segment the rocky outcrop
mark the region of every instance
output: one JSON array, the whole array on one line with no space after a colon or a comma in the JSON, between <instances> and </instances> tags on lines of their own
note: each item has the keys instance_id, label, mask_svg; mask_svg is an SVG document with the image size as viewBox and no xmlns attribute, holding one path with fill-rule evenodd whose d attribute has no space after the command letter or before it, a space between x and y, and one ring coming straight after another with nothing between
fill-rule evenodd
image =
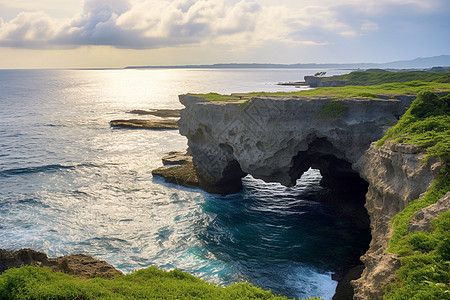
<instances>
[{"instance_id":1,"label":"rocky outcrop","mask_svg":"<svg viewBox=\"0 0 450 300\"><path fill-rule=\"evenodd\" d=\"M171 183L177 184L182 186L195 188L200 187L200 182L196 171L192 162L188 162L180 165L170 166L166 166L162 167L152 170L152 175L157 176L163 177L166 182Z\"/></svg>"},{"instance_id":2,"label":"rocky outcrop","mask_svg":"<svg viewBox=\"0 0 450 300\"><path fill-rule=\"evenodd\" d=\"M142 115L151 115L164 118L179 118L180 116L180 109L156 109L154 110L133 110L128 113Z\"/></svg>"},{"instance_id":3,"label":"rocky outcrop","mask_svg":"<svg viewBox=\"0 0 450 300\"><path fill-rule=\"evenodd\" d=\"M162 120L153 120L133 119L126 120L114 120L110 121L111 127L121 128L140 129L178 129L178 120L172 120L168 119Z\"/></svg>"},{"instance_id":4,"label":"rocky outcrop","mask_svg":"<svg viewBox=\"0 0 450 300\"><path fill-rule=\"evenodd\" d=\"M147 119L138 119L114 120L110 121L110 126L116 128L143 129L178 129L178 119L180 116L180 109L154 109L150 110L133 110L128 112L128 113L140 115L151 115L159 118Z\"/></svg>"},{"instance_id":5,"label":"rocky outcrop","mask_svg":"<svg viewBox=\"0 0 450 300\"><path fill-rule=\"evenodd\" d=\"M164 166L171 165L179 165L192 162L192 157L188 151L181 152L175 151L171 152L170 152L162 158L162 162Z\"/></svg>"},{"instance_id":6,"label":"rocky outcrop","mask_svg":"<svg viewBox=\"0 0 450 300\"><path fill-rule=\"evenodd\" d=\"M188 151L184 152L171 152L164 156L162 160L164 166L156 169L152 170L152 175L157 176L163 177L166 182L176 184L187 187L191 187L195 188L200 187L200 182L192 161L192 157Z\"/></svg>"},{"instance_id":7,"label":"rocky outcrop","mask_svg":"<svg viewBox=\"0 0 450 300\"><path fill-rule=\"evenodd\" d=\"M311 87L336 87L345 86L346 82L345 80L333 80L329 78L331 77L308 76L304 76L304 79L306 83L307 84Z\"/></svg>"},{"instance_id":8,"label":"rocky outcrop","mask_svg":"<svg viewBox=\"0 0 450 300\"><path fill-rule=\"evenodd\" d=\"M82 254L69 255L57 258L48 258L46 254L29 249L24 249L16 251L7 251L3 249L0 249L0 274L10 268L17 268L23 265L33 265L48 268L54 271L59 271L82 278L101 277L112 278L117 275L121 275L123 273L104 261L97 260L89 256Z\"/></svg>"},{"instance_id":9,"label":"rocky outcrop","mask_svg":"<svg viewBox=\"0 0 450 300\"><path fill-rule=\"evenodd\" d=\"M431 226L431 221L435 219L442 213L450 210L450 192L447 192L446 195L439 200L434 204L424 208L418 211L410 222L409 225L409 232L424 231L431 231L430 224Z\"/></svg>"},{"instance_id":10,"label":"rocky outcrop","mask_svg":"<svg viewBox=\"0 0 450 300\"><path fill-rule=\"evenodd\" d=\"M210 192L224 194L235 192L241 190L241 178L247 174L266 181L279 182L287 186L294 185L299 177L310 167L320 169L325 183L330 186L346 188L351 182L354 187L360 178L353 166L364 154L371 142L380 139L389 125L395 124L399 115L403 114L406 108L412 101L389 99L343 99L334 101L329 98L302 98L293 96L275 97L256 97L247 101L227 102L212 102L190 95L180 95L180 101L187 107L181 112L180 133L188 138L188 143L202 188Z\"/></svg>"},{"instance_id":11,"label":"rocky outcrop","mask_svg":"<svg viewBox=\"0 0 450 300\"><path fill-rule=\"evenodd\" d=\"M361 278L353 282L355 287L355 299L383 299L383 293L382 286L388 283L393 277L400 264L397 258L394 254L386 252L392 233L390 222L394 216L405 208L411 201L416 199L428 189L431 183L437 178L442 162L436 158L431 158L424 162L425 155L419 153L418 147L412 145L393 143L389 143L377 148L374 142L356 168L369 184L365 207L370 217L372 238L368 251L363 255L361 259L365 266ZM417 215L422 215L422 219L436 218L437 214L429 212L444 211L446 204L448 210L448 200L444 199L434 206L438 209L427 208Z\"/></svg>"}]
</instances>

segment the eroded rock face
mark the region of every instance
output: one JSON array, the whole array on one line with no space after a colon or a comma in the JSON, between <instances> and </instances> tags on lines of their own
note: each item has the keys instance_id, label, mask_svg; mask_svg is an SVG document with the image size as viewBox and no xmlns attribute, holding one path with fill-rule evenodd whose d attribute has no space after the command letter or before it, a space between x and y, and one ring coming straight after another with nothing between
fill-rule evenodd
<instances>
[{"instance_id":1,"label":"eroded rock face","mask_svg":"<svg viewBox=\"0 0 450 300\"><path fill-rule=\"evenodd\" d=\"M369 184L365 207L370 217L372 238L369 249L361 259L365 266L361 278L353 282L355 289L354 299L383 299L383 285L388 283L393 278L396 270L400 267L400 263L394 254L385 252L392 234L390 222L394 216L405 208L411 201L416 199L427 190L432 182L437 178L442 162L436 158L431 158L424 164L425 155L418 153L418 148L410 145L387 143L379 148L373 143L370 148L356 166L361 176L365 178ZM438 214L431 215L436 211L433 209L424 209L422 219L436 218ZM442 211L442 207L437 203L436 210ZM438 202L444 204L446 199Z\"/></svg>"},{"instance_id":2,"label":"eroded rock face","mask_svg":"<svg viewBox=\"0 0 450 300\"><path fill-rule=\"evenodd\" d=\"M343 108L343 115L333 111L324 112L324 108L333 100L329 98L269 97L257 97L245 102L212 102L190 95L180 95L180 101L186 108L181 111L180 133L188 138L188 143L202 187L207 191L225 194L239 191L241 187L241 178L247 174L269 182L279 182L287 186L294 185L297 179L310 167L320 169L325 182L336 185L343 179L350 181L354 178L359 177L353 166L364 154L369 147L370 143L381 138L388 127L397 122L397 117L403 114L406 107L413 101L370 99L365 98L339 100L338 108Z\"/></svg>"}]
</instances>

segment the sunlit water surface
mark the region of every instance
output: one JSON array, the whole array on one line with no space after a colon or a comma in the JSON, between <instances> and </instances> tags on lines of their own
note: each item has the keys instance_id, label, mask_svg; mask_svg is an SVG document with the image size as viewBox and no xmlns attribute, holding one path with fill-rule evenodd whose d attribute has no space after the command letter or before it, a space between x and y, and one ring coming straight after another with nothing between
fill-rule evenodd
<instances>
[{"instance_id":1,"label":"sunlit water surface","mask_svg":"<svg viewBox=\"0 0 450 300\"><path fill-rule=\"evenodd\" d=\"M176 95L189 92L213 92L290 91L296 88L275 85L280 81L296 81L319 70L241 70L0 70L0 248L15 250L26 247L44 251L51 257L77 253L83 253L105 260L124 272L128 272L152 265L167 269L178 268L220 285L226 285L241 281L247 281L292 297L320 296L331 300L336 284L330 277L331 271L349 263L361 243L351 225L335 218L330 210L314 201L319 188L319 171L310 170L291 188L246 177L242 193L223 197L164 183L162 179L152 177L151 170L162 165L160 158L169 151L186 149L187 141L175 131L125 130L109 128L109 120L121 118L137 118L127 112L133 109L182 108ZM327 74L344 72L337 70Z\"/></svg>"}]
</instances>

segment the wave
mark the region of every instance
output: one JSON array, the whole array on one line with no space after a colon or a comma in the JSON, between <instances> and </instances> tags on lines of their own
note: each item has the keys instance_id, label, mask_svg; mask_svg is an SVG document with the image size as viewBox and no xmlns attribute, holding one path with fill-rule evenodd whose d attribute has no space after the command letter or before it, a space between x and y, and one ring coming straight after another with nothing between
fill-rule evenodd
<instances>
[{"instance_id":1,"label":"wave","mask_svg":"<svg viewBox=\"0 0 450 300\"><path fill-rule=\"evenodd\" d=\"M73 170L82 167L98 167L94 164L82 164L72 165L52 164L47 165L37 166L30 167L8 169L0 171L0 177L8 177L18 175L29 174L42 173L55 172L63 170Z\"/></svg>"}]
</instances>

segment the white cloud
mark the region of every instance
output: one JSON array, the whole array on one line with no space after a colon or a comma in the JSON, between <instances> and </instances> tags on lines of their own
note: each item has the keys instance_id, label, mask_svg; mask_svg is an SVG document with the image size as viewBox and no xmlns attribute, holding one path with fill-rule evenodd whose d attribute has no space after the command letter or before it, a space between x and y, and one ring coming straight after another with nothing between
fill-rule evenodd
<instances>
[{"instance_id":1,"label":"white cloud","mask_svg":"<svg viewBox=\"0 0 450 300\"><path fill-rule=\"evenodd\" d=\"M124 0L86 0L82 13L69 20L58 21L42 13L23 12L0 28L0 46L38 47L93 45L109 45L126 48L150 48L178 44L198 43L204 40L213 40L219 37L226 36L238 35L244 32L252 32L255 28L257 17L260 13L260 6L255 2L241 1L232 5L223 0L201 0L197 1L183 0L170 1L164 0L151 0L129 2Z\"/></svg>"},{"instance_id":2,"label":"white cloud","mask_svg":"<svg viewBox=\"0 0 450 300\"><path fill-rule=\"evenodd\" d=\"M25 47L32 46L30 47L42 46L47 41L54 37L60 24L56 21L50 19L48 15L39 12L29 13L21 12L16 18L9 22L0 24L0 44L4 44L15 47Z\"/></svg>"},{"instance_id":3,"label":"white cloud","mask_svg":"<svg viewBox=\"0 0 450 300\"><path fill-rule=\"evenodd\" d=\"M230 49L261 46L266 43L281 43L288 45L322 46L328 44L331 37L352 37L369 34L381 29L377 17L393 9L406 8L419 12L435 9L446 0L431 0L427 1L409 0L308 0L301 1L285 0L272 1L266 0L85 0L81 13L68 19L55 19L42 12L22 12L9 22L0 22L0 46L35 48L76 47L86 45L108 45L120 48L147 49L187 44L219 45ZM48 5L56 0L31 1L27 0L17 0L15 5L20 7L41 8L37 3ZM0 0L0 4L12 6L14 1Z\"/></svg>"}]
</instances>

